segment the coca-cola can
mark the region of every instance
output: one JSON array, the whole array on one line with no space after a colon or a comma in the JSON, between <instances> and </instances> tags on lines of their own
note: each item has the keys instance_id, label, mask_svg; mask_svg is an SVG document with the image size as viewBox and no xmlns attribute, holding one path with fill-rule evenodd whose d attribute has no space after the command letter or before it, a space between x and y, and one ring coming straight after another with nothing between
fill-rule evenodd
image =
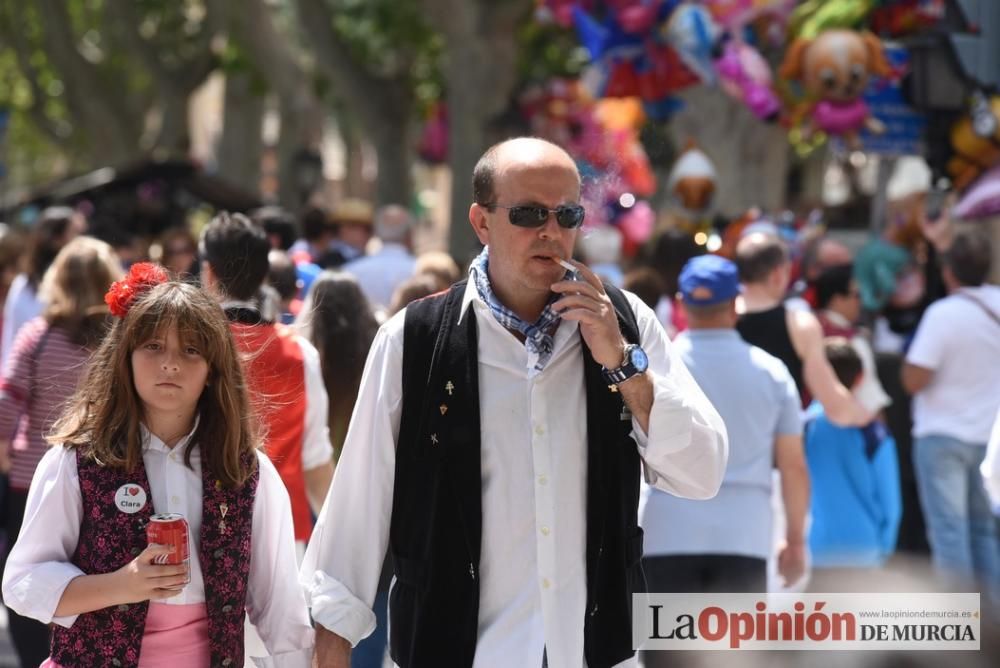
<instances>
[{"instance_id":1,"label":"coca-cola can","mask_svg":"<svg viewBox=\"0 0 1000 668\"><path fill-rule=\"evenodd\" d=\"M171 546L175 549L170 554L160 555L154 558L154 563L176 565L189 563L189 532L188 523L182 515L174 513L166 513L152 515L146 528L148 544L154 544Z\"/></svg>"}]
</instances>

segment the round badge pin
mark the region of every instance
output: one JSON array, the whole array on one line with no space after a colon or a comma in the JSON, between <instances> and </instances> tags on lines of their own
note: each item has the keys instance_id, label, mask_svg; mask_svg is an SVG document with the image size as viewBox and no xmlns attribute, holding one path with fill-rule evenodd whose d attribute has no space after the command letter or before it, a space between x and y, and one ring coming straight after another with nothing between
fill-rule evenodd
<instances>
[{"instance_id":1,"label":"round badge pin","mask_svg":"<svg viewBox=\"0 0 1000 668\"><path fill-rule=\"evenodd\" d=\"M119 511L130 514L138 513L146 504L147 498L145 490L137 484L131 483L127 483L119 488L115 495L115 504Z\"/></svg>"}]
</instances>

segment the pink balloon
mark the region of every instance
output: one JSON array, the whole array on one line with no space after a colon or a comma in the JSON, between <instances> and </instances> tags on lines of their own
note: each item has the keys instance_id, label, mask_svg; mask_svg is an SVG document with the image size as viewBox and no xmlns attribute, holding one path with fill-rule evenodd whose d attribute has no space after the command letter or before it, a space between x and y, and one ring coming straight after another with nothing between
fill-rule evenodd
<instances>
[{"instance_id":1,"label":"pink balloon","mask_svg":"<svg viewBox=\"0 0 1000 668\"><path fill-rule=\"evenodd\" d=\"M989 217L1000 213L1000 166L995 166L984 174L970 186L966 193L955 207L952 213L954 217L966 220L972 220Z\"/></svg>"},{"instance_id":2,"label":"pink balloon","mask_svg":"<svg viewBox=\"0 0 1000 668\"><path fill-rule=\"evenodd\" d=\"M618 221L619 229L622 233L627 245L635 246L640 245L650 238L654 227L655 219L655 213L648 203L640 200L630 209L620 215Z\"/></svg>"}]
</instances>

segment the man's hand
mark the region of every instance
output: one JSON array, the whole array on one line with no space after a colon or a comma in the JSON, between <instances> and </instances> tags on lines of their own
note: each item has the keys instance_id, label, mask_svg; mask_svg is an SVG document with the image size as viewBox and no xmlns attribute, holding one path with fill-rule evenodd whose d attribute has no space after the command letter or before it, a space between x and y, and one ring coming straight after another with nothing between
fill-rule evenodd
<instances>
[{"instance_id":1,"label":"man's hand","mask_svg":"<svg viewBox=\"0 0 1000 668\"><path fill-rule=\"evenodd\" d=\"M351 645L347 640L317 624L316 629L316 645L312 664L313 668L350 668Z\"/></svg>"},{"instance_id":2,"label":"man's hand","mask_svg":"<svg viewBox=\"0 0 1000 668\"><path fill-rule=\"evenodd\" d=\"M569 260L576 268L581 280L573 281L565 280L554 283L551 287L552 291L563 295L552 306L565 320L579 321L581 334L596 362L608 369L618 368L623 362L626 342L620 330L615 309L598 276L587 266L574 260Z\"/></svg>"}]
</instances>

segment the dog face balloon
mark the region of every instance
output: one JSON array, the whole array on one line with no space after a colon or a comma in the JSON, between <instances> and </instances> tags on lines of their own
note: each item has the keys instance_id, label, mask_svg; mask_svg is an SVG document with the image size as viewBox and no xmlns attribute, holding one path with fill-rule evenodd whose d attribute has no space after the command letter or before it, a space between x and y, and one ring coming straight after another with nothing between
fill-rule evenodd
<instances>
[{"instance_id":1,"label":"dog face balloon","mask_svg":"<svg viewBox=\"0 0 1000 668\"><path fill-rule=\"evenodd\" d=\"M887 76L892 70L882 51L881 43L875 35L848 30L834 29L822 33L813 39L800 38L795 40L786 53L780 72L782 78L800 80L811 98L816 100L812 121L815 129L834 135L844 135L849 144L855 147L858 143L857 135L863 126L874 132L880 132L880 124L873 119L861 97L872 75Z\"/></svg>"}]
</instances>

